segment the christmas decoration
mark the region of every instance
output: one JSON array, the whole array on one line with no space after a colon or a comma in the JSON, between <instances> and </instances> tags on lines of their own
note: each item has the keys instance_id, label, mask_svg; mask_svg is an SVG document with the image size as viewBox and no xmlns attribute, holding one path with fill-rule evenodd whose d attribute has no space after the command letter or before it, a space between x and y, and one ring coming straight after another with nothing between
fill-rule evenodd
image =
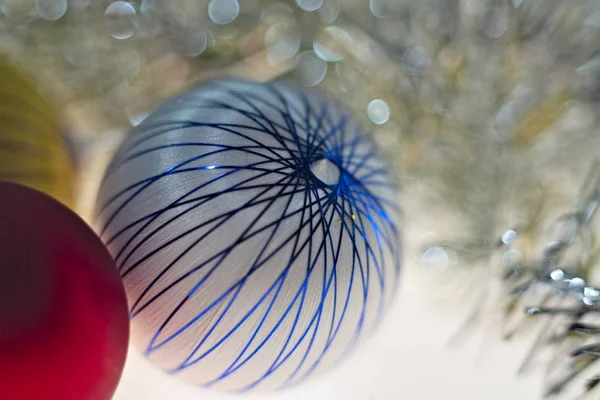
<instances>
[{"instance_id":1,"label":"christmas decoration","mask_svg":"<svg viewBox=\"0 0 600 400\"><path fill-rule=\"evenodd\" d=\"M14 183L0 182L0 309L0 392L3 399L82 399L107 400L111 398L121 375L128 347L129 327L126 298L122 283L109 253L91 229L69 209L43 193Z\"/></svg>"},{"instance_id":2,"label":"christmas decoration","mask_svg":"<svg viewBox=\"0 0 600 400\"><path fill-rule=\"evenodd\" d=\"M326 372L374 329L393 297L400 268L400 216L397 191L373 143L354 120L333 103L307 91L284 84L264 84L235 80L221 80L202 86L167 103L144 120L122 144L106 172L98 200L98 229L118 265L129 297L133 341L149 359L172 374L198 385L224 391L272 390L296 384L312 375Z\"/></svg>"},{"instance_id":3,"label":"christmas decoration","mask_svg":"<svg viewBox=\"0 0 600 400\"><path fill-rule=\"evenodd\" d=\"M69 206L73 207L73 163L54 111L49 101L40 95L25 77L4 60L0 61L0 180L17 182L45 192Z\"/></svg>"},{"instance_id":4,"label":"christmas decoration","mask_svg":"<svg viewBox=\"0 0 600 400\"><path fill-rule=\"evenodd\" d=\"M498 270L489 266L543 259L549 222L568 208L600 144L597 119L598 107L600 5L594 0L514 0L510 1L436 0L312 0L278 1L256 0L147 0L130 2L89 0L3 0L0 4L0 29L3 39L0 49L33 77L65 112L79 154L113 137L106 132L129 131L165 99L208 80L225 75L270 81L284 78L321 92L342 104L380 147L392 174L403 184L407 227L417 227L426 234L410 238L409 247L422 249L423 266L439 265L452 278L467 269L487 278L466 286L476 301L487 296L488 283ZM575 272L590 288L597 284L596 265L590 260L588 277ZM507 240L517 234L516 248L497 247L501 237ZM459 297L454 286L446 281L449 299ZM538 273L536 267L527 269L530 277ZM512 281L504 286L506 293L516 283ZM497 316L497 309L483 314Z\"/></svg>"}]
</instances>

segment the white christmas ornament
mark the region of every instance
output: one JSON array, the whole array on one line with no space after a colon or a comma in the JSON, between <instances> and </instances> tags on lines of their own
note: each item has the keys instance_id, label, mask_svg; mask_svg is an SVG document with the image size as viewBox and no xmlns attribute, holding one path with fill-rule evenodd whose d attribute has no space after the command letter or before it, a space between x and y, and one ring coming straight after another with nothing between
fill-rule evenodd
<instances>
[{"instance_id":1,"label":"white christmas ornament","mask_svg":"<svg viewBox=\"0 0 600 400\"><path fill-rule=\"evenodd\" d=\"M400 269L400 211L397 204L397 189L392 183L386 165L359 124L334 104L304 90L283 84L224 80L205 85L165 104L139 124L119 149L107 171L98 198L98 228L116 261L129 297L133 343L156 365L188 382L221 391L239 392L273 390L299 383L307 377L326 371L358 345L375 327L393 298Z\"/></svg>"}]
</instances>

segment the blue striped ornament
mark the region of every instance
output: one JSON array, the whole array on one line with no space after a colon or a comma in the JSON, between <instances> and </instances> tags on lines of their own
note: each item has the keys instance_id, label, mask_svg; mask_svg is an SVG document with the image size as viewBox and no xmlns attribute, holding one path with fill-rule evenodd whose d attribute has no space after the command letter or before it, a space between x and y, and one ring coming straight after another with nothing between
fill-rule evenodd
<instances>
[{"instance_id":1,"label":"blue striped ornament","mask_svg":"<svg viewBox=\"0 0 600 400\"><path fill-rule=\"evenodd\" d=\"M116 261L125 284L129 299L133 342L154 364L186 381L219 391L239 392L275 390L297 384L307 378L329 370L372 332L394 297L400 268L400 245L398 193L375 146L356 121L336 105L302 89L279 83L258 83L236 80L215 81L166 103L137 126L120 147L106 173L99 192L97 222L102 237Z\"/></svg>"}]
</instances>

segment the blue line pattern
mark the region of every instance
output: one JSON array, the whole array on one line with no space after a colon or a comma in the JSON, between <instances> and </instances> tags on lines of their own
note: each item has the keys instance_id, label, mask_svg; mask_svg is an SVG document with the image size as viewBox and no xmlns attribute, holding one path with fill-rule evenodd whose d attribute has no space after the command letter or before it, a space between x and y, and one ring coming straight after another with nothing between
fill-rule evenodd
<instances>
[{"instance_id":1,"label":"blue line pattern","mask_svg":"<svg viewBox=\"0 0 600 400\"><path fill-rule=\"evenodd\" d=\"M133 342L150 360L168 372L194 384L220 391L239 392L274 390L295 385L306 378L328 370L362 341L375 327L394 296L400 270L400 210L397 204L397 191L374 144L355 121L334 104L304 90L280 83L256 83L238 80L223 80L210 83L169 102L142 122L122 144L108 168L99 193L97 208L99 232L115 259L128 293ZM314 167L324 160L335 181L320 178Z\"/></svg>"}]
</instances>

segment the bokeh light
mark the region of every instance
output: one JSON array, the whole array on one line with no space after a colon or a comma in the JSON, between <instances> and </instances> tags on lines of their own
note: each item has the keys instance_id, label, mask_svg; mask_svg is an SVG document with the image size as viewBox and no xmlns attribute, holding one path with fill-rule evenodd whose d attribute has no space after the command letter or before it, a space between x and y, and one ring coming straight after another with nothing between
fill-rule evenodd
<instances>
[{"instance_id":1,"label":"bokeh light","mask_svg":"<svg viewBox=\"0 0 600 400\"><path fill-rule=\"evenodd\" d=\"M234 21L237 17L239 13L240 9L237 0L211 0L208 6L208 13L212 21L217 24L222 25L230 23Z\"/></svg>"},{"instance_id":2,"label":"bokeh light","mask_svg":"<svg viewBox=\"0 0 600 400\"><path fill-rule=\"evenodd\" d=\"M135 27L134 20L136 16L136 10L130 3L123 1L118 1L113 3L112 3L106 8L105 15L105 23L112 37L119 39L128 39L135 33Z\"/></svg>"},{"instance_id":3,"label":"bokeh light","mask_svg":"<svg viewBox=\"0 0 600 400\"><path fill-rule=\"evenodd\" d=\"M369 117L372 122L378 125L384 124L389 120L390 116L390 110L388 104L384 100L380 99L375 99L368 104L367 111Z\"/></svg>"}]
</instances>

